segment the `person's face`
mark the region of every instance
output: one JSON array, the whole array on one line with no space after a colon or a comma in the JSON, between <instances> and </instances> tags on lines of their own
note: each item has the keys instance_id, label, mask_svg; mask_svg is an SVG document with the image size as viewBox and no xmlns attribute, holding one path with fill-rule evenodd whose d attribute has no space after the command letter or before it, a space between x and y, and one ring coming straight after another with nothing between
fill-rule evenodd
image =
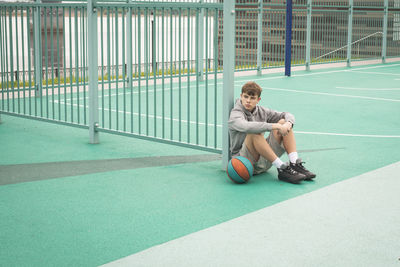
<instances>
[{"instance_id":1,"label":"person's face","mask_svg":"<svg viewBox=\"0 0 400 267\"><path fill-rule=\"evenodd\" d=\"M242 93L241 96L241 101L242 105L246 108L246 110L250 111L250 112L254 110L254 109L261 99L260 97L256 96L251 96L245 93Z\"/></svg>"}]
</instances>

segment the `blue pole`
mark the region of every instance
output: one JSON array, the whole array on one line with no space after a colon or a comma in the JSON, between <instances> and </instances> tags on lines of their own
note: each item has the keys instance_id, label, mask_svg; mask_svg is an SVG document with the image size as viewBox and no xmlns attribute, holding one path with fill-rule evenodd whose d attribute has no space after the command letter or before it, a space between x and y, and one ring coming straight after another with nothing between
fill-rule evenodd
<instances>
[{"instance_id":1,"label":"blue pole","mask_svg":"<svg viewBox=\"0 0 400 267\"><path fill-rule=\"evenodd\" d=\"M287 0L286 7L286 24L285 53L285 76L290 76L291 74L291 52L292 32L292 0Z\"/></svg>"}]
</instances>

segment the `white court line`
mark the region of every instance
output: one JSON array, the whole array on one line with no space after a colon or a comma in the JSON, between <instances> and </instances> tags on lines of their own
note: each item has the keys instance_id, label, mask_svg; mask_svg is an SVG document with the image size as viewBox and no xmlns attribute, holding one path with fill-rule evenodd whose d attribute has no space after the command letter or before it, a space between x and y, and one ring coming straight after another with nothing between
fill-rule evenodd
<instances>
[{"instance_id":1,"label":"white court line","mask_svg":"<svg viewBox=\"0 0 400 267\"><path fill-rule=\"evenodd\" d=\"M400 64L393 64L389 65L375 66L367 67L363 67L355 69L336 70L332 71L320 72L315 73L297 74L293 74L292 77L296 77L309 76L315 75L328 74L342 72L349 72L366 69L383 68L385 67L396 66L400 65ZM288 78L285 76L275 76L273 77L259 78L255 78L251 79L254 81L265 80L279 79L283 79ZM239 84L241 85L245 82L242 80L238 81L234 81L235 84ZM170 88L165 88L163 91L167 93L171 91ZM214 87L215 83L215 82L211 82L207 84ZM148 90L149 93L153 93L155 89L150 89L152 90ZM218 82L215 84L219 85L223 85L223 82ZM171 90L175 91L179 90L179 87L177 87ZM131 95L131 93L126 91L125 95ZM205 87L205 84L200 84L199 87ZM157 89L156 92L162 92L162 89ZM146 90L141 90L140 92L142 93L146 93ZM75 98L66 99L68 100L72 99L73 100L77 100L76 96ZM119 93L118 96L123 95L125 94L123 93ZM117 96L117 94L111 94L112 97L113 96ZM133 94L138 94L139 92L133 92ZM81 97L79 99L82 100L85 98ZM110 95L105 95L105 97L109 97ZM119 89L123 90L123 87ZM184 88L186 87L182 87L185 92ZM112 90L110 89L105 89L108 90ZM88 97L87 95L86 100ZM234 85L237 86L239 85ZM116 88L111 88L114 89Z\"/></svg>"},{"instance_id":2,"label":"white court line","mask_svg":"<svg viewBox=\"0 0 400 267\"><path fill-rule=\"evenodd\" d=\"M396 102L400 102L400 100L398 99L379 98L375 97L360 96L354 95L337 94L320 92L305 91L299 90L290 89L278 88L268 87L264 87L262 88L268 90L283 91L292 92L308 94L320 95L324 95L342 97L355 98L373 100L383 101Z\"/></svg>"},{"instance_id":3,"label":"white court line","mask_svg":"<svg viewBox=\"0 0 400 267\"><path fill-rule=\"evenodd\" d=\"M400 76L400 74L391 73L375 72L368 72L360 70L353 70L353 72L362 73L368 74L372 74L377 75L375 74L382 75L389 75L396 76Z\"/></svg>"},{"instance_id":4,"label":"white court line","mask_svg":"<svg viewBox=\"0 0 400 267\"><path fill-rule=\"evenodd\" d=\"M324 74L328 74L342 72L349 72L368 69L382 68L386 67L399 66L400 64L392 64L390 65L374 66L368 67L352 68L354 69L337 70L322 72L312 73L298 74L294 74L290 76L292 77L296 77L311 76ZM259 80L281 79L285 79L289 77L283 76L274 76L276 77L259 78L255 78L253 79L254 81ZM243 84L243 81L239 81L242 82Z\"/></svg>"},{"instance_id":5,"label":"white court line","mask_svg":"<svg viewBox=\"0 0 400 267\"><path fill-rule=\"evenodd\" d=\"M317 135L339 136L356 137L380 138L400 138L400 135L377 135L355 134L341 133L319 132L313 132L299 131L295 131L296 134ZM209 126L221 128L223 126L220 124L214 124L208 123L207 125ZM125 114L128 115L132 114L138 117L139 113L134 112L134 113L127 111ZM117 110L115 110L106 108L103 110L107 111L117 112ZM164 119L170 121L171 119L170 117L165 116ZM196 124L196 121L189 121L190 124ZM199 125L205 125L205 123L199 121ZM59 104L71 105L70 103L64 104L66 103L62 102ZM140 114L143 118L144 117L148 116L145 114ZM162 119L162 116L156 116L157 119ZM181 122L188 123L188 121L186 120L181 120ZM174 121L179 122L179 119L172 119ZM118 111L118 113L120 113L124 114L124 113L124 111ZM150 118L154 118L154 115L149 115ZM77 104L72 104L72 106L78 106ZM78 105L83 108L85 107L83 105ZM54 101L58 103L57 99ZM100 107L99 110L102 110Z\"/></svg>"},{"instance_id":6,"label":"white court line","mask_svg":"<svg viewBox=\"0 0 400 267\"><path fill-rule=\"evenodd\" d=\"M356 90L375 91L399 91L400 89L400 88L371 88L355 87L344 87L338 86L335 88L342 89Z\"/></svg>"},{"instance_id":7,"label":"white court line","mask_svg":"<svg viewBox=\"0 0 400 267\"><path fill-rule=\"evenodd\" d=\"M135 112L131 113L130 111L125 111L105 108L104 109L98 108L98 110L101 110L114 112L116 113L117 112L121 114L132 115L139 116L139 114L140 113ZM155 116L150 114L148 115L144 113L141 113L140 115L141 117L145 117L154 118L162 120L163 118L162 116ZM63 102L60 102L60 104L71 106L71 105L76 107L89 108L88 106L85 106L81 104L80 105L76 104L72 104ZM189 123L188 122L187 120L183 120L175 119L175 118L171 120L173 121L185 123ZM216 126L220 128L223 126L219 124L216 124L208 123L207 126L211 126L214 127ZM170 121L171 119L170 117L164 116L164 119ZM190 124L197 124L197 122L195 121L189 121ZM203 122L198 122L199 125L205 125L205 123ZM58 104L58 100L53 101ZM50 102L52 102L51 99Z\"/></svg>"},{"instance_id":8,"label":"white court line","mask_svg":"<svg viewBox=\"0 0 400 267\"><path fill-rule=\"evenodd\" d=\"M339 133L335 133L317 132L311 132L299 131L295 131L296 134L302 134L317 135L321 135L338 136L342 136L357 137L361 137L380 138L400 138L400 135L375 135L357 134L353 134Z\"/></svg>"}]
</instances>

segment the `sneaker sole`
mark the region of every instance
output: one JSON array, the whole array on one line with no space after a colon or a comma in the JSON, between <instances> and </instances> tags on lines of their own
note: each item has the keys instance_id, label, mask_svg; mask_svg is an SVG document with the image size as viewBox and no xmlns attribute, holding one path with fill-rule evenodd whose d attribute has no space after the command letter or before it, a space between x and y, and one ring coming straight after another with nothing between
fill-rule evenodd
<instances>
[{"instance_id":1,"label":"sneaker sole","mask_svg":"<svg viewBox=\"0 0 400 267\"><path fill-rule=\"evenodd\" d=\"M311 176L307 176L304 180L308 181L312 181L316 176L317 175L313 175Z\"/></svg>"},{"instance_id":2,"label":"sneaker sole","mask_svg":"<svg viewBox=\"0 0 400 267\"><path fill-rule=\"evenodd\" d=\"M278 179L282 181L294 184L298 184L302 182L304 180L303 178L298 180L292 180L288 178L280 177L278 175Z\"/></svg>"}]
</instances>

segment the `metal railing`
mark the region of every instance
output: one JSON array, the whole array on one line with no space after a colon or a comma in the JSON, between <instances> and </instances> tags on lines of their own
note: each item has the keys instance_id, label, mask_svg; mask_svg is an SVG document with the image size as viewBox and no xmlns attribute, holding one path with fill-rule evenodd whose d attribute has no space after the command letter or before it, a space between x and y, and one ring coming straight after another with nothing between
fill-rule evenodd
<instances>
[{"instance_id":1,"label":"metal railing","mask_svg":"<svg viewBox=\"0 0 400 267\"><path fill-rule=\"evenodd\" d=\"M90 129L91 141L96 142L96 135L100 131L126 135L201 149L220 153L224 139L221 126L224 121L220 114L226 109L222 103L226 97L218 78L226 61L233 60L234 71L255 70L261 75L261 70L285 66L285 4L284 0L264 1L237 0L230 12L234 17L234 22L226 26L231 27L234 34L232 42L224 45L223 36L226 32L223 5L221 1L72 1L49 3L39 1L19 3L0 2L0 113L26 117ZM350 66L352 61L379 58L384 62L387 57L400 57L400 3L396 0L375 1L368 6L369 1L345 0L332 1L300 0L295 2L293 16L292 64L309 67L313 64L345 62Z\"/></svg>"}]
</instances>

